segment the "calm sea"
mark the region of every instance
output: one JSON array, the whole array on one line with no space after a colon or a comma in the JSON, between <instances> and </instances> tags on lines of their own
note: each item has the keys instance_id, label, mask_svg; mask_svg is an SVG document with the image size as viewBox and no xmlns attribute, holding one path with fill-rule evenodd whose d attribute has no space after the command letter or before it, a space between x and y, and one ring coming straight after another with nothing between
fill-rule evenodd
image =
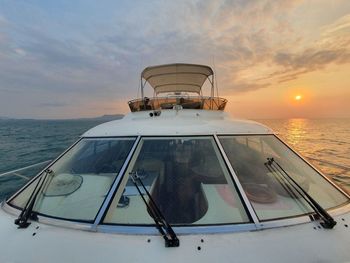
<instances>
[{"instance_id":1,"label":"calm sea","mask_svg":"<svg viewBox=\"0 0 350 263\"><path fill-rule=\"evenodd\" d=\"M320 120L308 119L285 119L283 120L257 120L260 122L272 128L289 144L304 156L312 163L343 188L350 192L350 119L324 119ZM56 157L76 140L86 130L99 124L105 121L99 120L0 120L0 173L48 160ZM0 200L11 193L20 185L26 181L19 177L10 176L0 177ZM32 176L40 167L35 167L32 171L28 170L26 176Z\"/></svg>"},{"instance_id":2,"label":"calm sea","mask_svg":"<svg viewBox=\"0 0 350 263\"><path fill-rule=\"evenodd\" d=\"M286 119L284 120L257 120L260 122L270 127L279 134L278 135L294 149L305 157L315 166L327 176L349 193L350 193L350 119Z\"/></svg>"}]
</instances>

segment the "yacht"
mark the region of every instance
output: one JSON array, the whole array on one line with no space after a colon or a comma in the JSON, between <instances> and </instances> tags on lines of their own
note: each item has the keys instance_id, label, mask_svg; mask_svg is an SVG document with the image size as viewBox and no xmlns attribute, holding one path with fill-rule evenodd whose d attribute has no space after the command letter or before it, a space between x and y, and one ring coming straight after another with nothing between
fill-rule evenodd
<instances>
[{"instance_id":1,"label":"yacht","mask_svg":"<svg viewBox=\"0 0 350 263\"><path fill-rule=\"evenodd\" d=\"M182 64L170 64L148 67L142 71L140 85L141 97L128 102L130 112L123 119L105 123L91 129L56 159L50 162L21 188L3 201L0 210L0 262L85 262L275 262L350 262L350 196L331 181L283 141L269 128L256 122L231 118L224 110L227 103L226 99L218 97L213 70L206 65ZM145 88L153 91L153 96L145 97ZM12 172L19 177L22 173L20 169ZM208 90L208 95L204 96L205 86Z\"/></svg>"}]
</instances>

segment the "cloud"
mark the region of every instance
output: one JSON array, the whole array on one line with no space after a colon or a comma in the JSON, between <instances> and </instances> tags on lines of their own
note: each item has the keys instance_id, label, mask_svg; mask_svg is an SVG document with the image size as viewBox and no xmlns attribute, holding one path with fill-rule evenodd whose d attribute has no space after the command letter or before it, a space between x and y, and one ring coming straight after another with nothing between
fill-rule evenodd
<instances>
[{"instance_id":1,"label":"cloud","mask_svg":"<svg viewBox=\"0 0 350 263\"><path fill-rule=\"evenodd\" d=\"M71 103L73 98L86 105L92 101L97 103L121 97L135 97L139 84L139 75L143 68L150 65L178 62L184 62L215 65L221 93L246 92L266 88L277 83L290 81L310 72L323 69L332 64L341 65L350 62L349 48L350 38L349 30L350 15L339 16L327 25L319 26L320 32L312 42L304 37L309 33L297 27L295 22L296 10L302 6L303 1L233 0L204 1L190 0L177 1L123 2L118 3L111 1L103 6L92 2L85 3L80 6L64 0L59 6L40 3L35 4L28 2L5 3L0 14L0 101L6 97L2 94L16 93L23 94L34 105L40 105L31 93L45 93L48 98L59 96Z\"/></svg>"},{"instance_id":2,"label":"cloud","mask_svg":"<svg viewBox=\"0 0 350 263\"><path fill-rule=\"evenodd\" d=\"M328 65L333 64L341 65L350 62L350 50L343 48L345 49L331 50L318 50L308 49L303 51L299 53L292 53L280 52L276 54L273 58L273 62L278 66L278 70L266 75L258 80L268 80L272 81L274 78L278 83L291 81L297 79L301 75L326 68Z\"/></svg>"},{"instance_id":3,"label":"cloud","mask_svg":"<svg viewBox=\"0 0 350 263\"><path fill-rule=\"evenodd\" d=\"M3 26L7 24L8 22L6 18L0 14L0 26Z\"/></svg>"},{"instance_id":4,"label":"cloud","mask_svg":"<svg viewBox=\"0 0 350 263\"><path fill-rule=\"evenodd\" d=\"M174 3L152 2L153 9L148 9L140 6L141 10L149 13L135 19L125 19L126 16L116 17L114 30L104 30L111 33L96 32L96 36L90 36L88 42L82 38L70 39L58 39L34 26L15 27L14 31L21 36L22 41L16 44L15 53L27 54L24 62L31 65L30 69L23 68L12 58L6 61L13 65L13 74L16 66L21 73L20 79L26 79L21 83L28 83L35 82L31 86L37 88L46 86L52 80L51 89L61 86L63 90L75 89L80 90L79 82L86 84L85 90L91 91L98 80L103 84L114 82L119 76L122 82L133 83L125 77L128 73L138 75L144 65L177 62L193 62L207 64L211 64L214 58L223 70L223 75L234 70L234 74L230 73L231 80L227 82L230 89L242 91L241 87L246 86L248 91L252 89L251 80L242 80L239 76L240 71L268 57L271 51L269 44L269 32L261 21L274 22L271 16L294 7L295 3L290 1L281 1L272 5L269 1L181 1ZM38 13L45 19L49 19L36 6L33 11ZM138 7L132 7L129 13L139 13ZM264 82L255 85L255 87L265 86ZM281 20L276 23L287 24ZM279 34L283 31L279 25ZM30 82L31 76L36 76ZM240 23L243 19L247 23ZM159 13L153 10L162 10ZM37 83L40 79L43 84Z\"/></svg>"},{"instance_id":5,"label":"cloud","mask_svg":"<svg viewBox=\"0 0 350 263\"><path fill-rule=\"evenodd\" d=\"M319 39L298 52L289 51L279 51L274 54L273 61L279 68L278 70L271 73L264 79L276 78L280 82L285 82L296 79L301 75L318 70L322 70L331 64L339 65L349 63L350 61L350 15L346 15L336 20L335 22L322 28Z\"/></svg>"},{"instance_id":6,"label":"cloud","mask_svg":"<svg viewBox=\"0 0 350 263\"><path fill-rule=\"evenodd\" d=\"M58 107L64 107L69 105L68 103L54 102L44 102L46 103L41 103L37 105L40 107L45 107L43 108L49 107L47 108Z\"/></svg>"},{"instance_id":7,"label":"cloud","mask_svg":"<svg viewBox=\"0 0 350 263\"><path fill-rule=\"evenodd\" d=\"M322 33L324 37L331 36L335 34L341 33L342 34L350 31L350 14L348 14L341 17L334 22L328 25L323 27L323 33Z\"/></svg>"},{"instance_id":8,"label":"cloud","mask_svg":"<svg viewBox=\"0 0 350 263\"><path fill-rule=\"evenodd\" d=\"M254 91L259 89L266 88L271 85L270 84L270 83L259 84L255 83L235 83L231 85L236 92L247 92Z\"/></svg>"},{"instance_id":9,"label":"cloud","mask_svg":"<svg viewBox=\"0 0 350 263\"><path fill-rule=\"evenodd\" d=\"M289 68L293 70L302 69L306 69L309 71L313 71L322 68L331 63L341 64L350 62L350 54L347 49L331 50L316 50L308 49L299 54L287 53L277 53L273 60L278 64L286 68Z\"/></svg>"}]
</instances>

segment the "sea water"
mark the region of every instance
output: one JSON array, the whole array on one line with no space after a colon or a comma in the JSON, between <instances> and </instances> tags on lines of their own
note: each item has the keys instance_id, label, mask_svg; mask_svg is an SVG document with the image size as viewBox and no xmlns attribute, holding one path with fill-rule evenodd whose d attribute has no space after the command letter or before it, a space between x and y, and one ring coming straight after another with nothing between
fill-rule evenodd
<instances>
[{"instance_id":1,"label":"sea water","mask_svg":"<svg viewBox=\"0 0 350 263\"><path fill-rule=\"evenodd\" d=\"M302 155L326 175L348 192L350 192L350 119L282 119L280 120L256 120L275 130L281 138ZM0 120L0 174L4 172L48 160L54 159L75 141L87 130L103 122L102 120ZM0 200L7 196L26 181L22 178L14 176L6 176L0 178ZM35 168L33 171L27 176L31 176L35 174Z\"/></svg>"}]
</instances>

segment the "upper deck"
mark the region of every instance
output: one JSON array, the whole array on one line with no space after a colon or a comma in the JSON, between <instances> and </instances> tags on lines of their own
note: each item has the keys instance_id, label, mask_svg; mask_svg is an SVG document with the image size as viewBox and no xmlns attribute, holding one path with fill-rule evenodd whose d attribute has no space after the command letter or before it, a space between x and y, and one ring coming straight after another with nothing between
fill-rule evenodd
<instances>
[{"instance_id":1,"label":"upper deck","mask_svg":"<svg viewBox=\"0 0 350 263\"><path fill-rule=\"evenodd\" d=\"M169 64L167 65L163 65L148 67L141 73L141 98L129 101L128 104L132 112L150 110L171 109L175 107L180 107L184 109L193 109L216 110L223 111L228 100L214 96L214 72L210 67L202 65L188 64ZM144 90L147 83L153 88L154 96L150 98L144 96ZM203 96L203 86L207 81L210 83L211 89L210 96ZM188 94L194 94L197 96L191 96ZM164 94L161 96L158 94Z\"/></svg>"},{"instance_id":2,"label":"upper deck","mask_svg":"<svg viewBox=\"0 0 350 263\"><path fill-rule=\"evenodd\" d=\"M214 72L210 67L202 65L188 64L170 64L148 67L141 73L141 98L135 99L128 102L131 112L122 119L100 125L86 132L83 137L133 136L143 135L148 136L168 136L183 135L188 136L222 134L270 134L274 132L267 127L258 123L252 121L232 119L224 110L227 103L226 99L214 96ZM154 91L154 97L144 97L144 89L147 82ZM203 84L209 82L211 89L210 96L203 96Z\"/></svg>"},{"instance_id":3,"label":"upper deck","mask_svg":"<svg viewBox=\"0 0 350 263\"><path fill-rule=\"evenodd\" d=\"M180 106L180 108L187 109L215 110L222 111L224 110L227 103L227 99L216 97L192 96L174 95L175 96L149 98L137 99L128 102L131 112L153 110L172 109Z\"/></svg>"}]
</instances>

